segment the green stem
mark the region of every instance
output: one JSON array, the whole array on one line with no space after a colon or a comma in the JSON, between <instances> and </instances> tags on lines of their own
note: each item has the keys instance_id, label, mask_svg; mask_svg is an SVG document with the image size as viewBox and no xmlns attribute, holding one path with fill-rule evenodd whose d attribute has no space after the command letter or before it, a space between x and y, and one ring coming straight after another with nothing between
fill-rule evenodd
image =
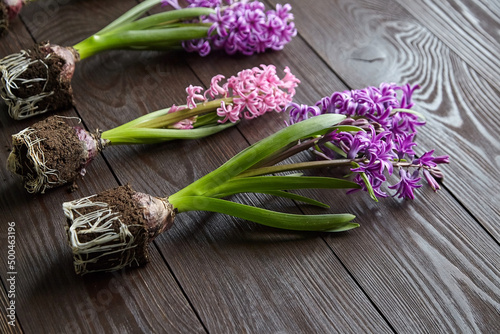
<instances>
[{"instance_id":1,"label":"green stem","mask_svg":"<svg viewBox=\"0 0 500 334\"><path fill-rule=\"evenodd\" d=\"M200 115L208 112L212 112L216 110L220 106L222 102L229 104L233 102L233 97L230 97L213 100L208 102L197 104L196 108L190 109L183 109L172 113L168 113L164 115L141 122L138 122L132 126L134 127L149 128L163 128L176 123L180 121L191 117Z\"/></svg>"},{"instance_id":2,"label":"green stem","mask_svg":"<svg viewBox=\"0 0 500 334\"><path fill-rule=\"evenodd\" d=\"M347 159L333 159L335 160L314 161L310 161L298 163L281 165L264 167L254 169L250 169L242 173L237 176L238 178L243 177L258 176L290 171L313 169L328 167L350 166L353 160Z\"/></svg>"},{"instance_id":3,"label":"green stem","mask_svg":"<svg viewBox=\"0 0 500 334\"><path fill-rule=\"evenodd\" d=\"M158 143L178 139L196 139L206 137L238 124L229 122L222 124L217 122L219 118L215 111L220 106L223 100L227 104L232 103L234 97L227 97L203 103L198 103L194 109L184 109L169 113L171 108L162 109L142 116L115 128L105 131L101 134L101 138L109 141L108 145ZM200 116L194 125L195 129L173 129L168 127L178 122L194 116Z\"/></svg>"},{"instance_id":4,"label":"green stem","mask_svg":"<svg viewBox=\"0 0 500 334\"><path fill-rule=\"evenodd\" d=\"M147 0L138 4L122 15L114 21L98 32L97 34L102 34L110 31L114 29L119 26L132 21L138 18L144 14L149 10L155 6L161 3L161 0Z\"/></svg>"},{"instance_id":5,"label":"green stem","mask_svg":"<svg viewBox=\"0 0 500 334\"><path fill-rule=\"evenodd\" d=\"M324 146L338 154L343 157L347 157L347 154L341 149L332 143L330 142L327 142L323 143ZM321 152L321 150L319 149L317 150Z\"/></svg>"},{"instance_id":6,"label":"green stem","mask_svg":"<svg viewBox=\"0 0 500 334\"><path fill-rule=\"evenodd\" d=\"M199 116L196 121L193 125L194 128L202 127L203 126L221 124L218 122L223 120L223 118L219 116L215 113L207 113L209 114L201 115Z\"/></svg>"},{"instance_id":7,"label":"green stem","mask_svg":"<svg viewBox=\"0 0 500 334\"><path fill-rule=\"evenodd\" d=\"M391 116L399 112L404 113L412 114L420 118L425 121L425 119L426 119L424 115L416 111L410 109L400 108L396 108L391 111Z\"/></svg>"},{"instance_id":8,"label":"green stem","mask_svg":"<svg viewBox=\"0 0 500 334\"><path fill-rule=\"evenodd\" d=\"M109 141L108 145L139 144L149 144L158 143L180 139L197 139L209 136L224 130L235 125L235 123L227 123L193 129L165 129L143 128L133 128L119 129L117 128L105 131L101 134L101 138Z\"/></svg>"},{"instance_id":9,"label":"green stem","mask_svg":"<svg viewBox=\"0 0 500 334\"><path fill-rule=\"evenodd\" d=\"M114 130L123 130L128 128L137 127L138 124L161 117L163 115L168 114L171 108L169 108L171 107L159 110L146 114L126 123L119 126L113 129ZM156 128L153 125L152 128Z\"/></svg>"},{"instance_id":10,"label":"green stem","mask_svg":"<svg viewBox=\"0 0 500 334\"><path fill-rule=\"evenodd\" d=\"M300 201L308 204L313 205L327 209L331 207L330 206L326 204L310 198L292 193L284 191L264 191L266 192L261 192L261 193L279 197L291 199L296 201Z\"/></svg>"},{"instance_id":11,"label":"green stem","mask_svg":"<svg viewBox=\"0 0 500 334\"><path fill-rule=\"evenodd\" d=\"M222 184L209 190L202 195L212 197L221 194L235 194L245 192L255 192L304 189L344 189L359 188L359 185L353 182L341 179L326 177L291 176L290 176L259 176L255 177L236 178Z\"/></svg>"},{"instance_id":12,"label":"green stem","mask_svg":"<svg viewBox=\"0 0 500 334\"><path fill-rule=\"evenodd\" d=\"M286 147L281 150L276 152L272 155L261 161L257 164L251 168L259 168L267 166L271 166L282 161L287 158L290 157L315 145L319 139L320 135L315 137L307 140L303 142L298 144L296 143L292 143Z\"/></svg>"},{"instance_id":13,"label":"green stem","mask_svg":"<svg viewBox=\"0 0 500 334\"><path fill-rule=\"evenodd\" d=\"M170 203L180 212L184 212L197 210L221 213L251 221L267 226L283 229L303 231L314 231L337 232L344 231L358 227L358 224L349 222L356 217L350 214L305 215L299 215L282 213L232 202L224 200L201 196L186 196L184 197L169 198Z\"/></svg>"},{"instance_id":14,"label":"green stem","mask_svg":"<svg viewBox=\"0 0 500 334\"><path fill-rule=\"evenodd\" d=\"M107 34L114 34L125 31L133 31L150 29L151 27L162 28L171 25L175 23L193 19L202 16L207 16L216 12L214 9L201 7L196 7L194 8L187 8L176 10L172 10L148 16L136 21L131 22L122 25L113 30L106 33ZM102 33L98 33L98 35L105 35Z\"/></svg>"},{"instance_id":15,"label":"green stem","mask_svg":"<svg viewBox=\"0 0 500 334\"><path fill-rule=\"evenodd\" d=\"M171 197L177 197L189 195L199 195L212 188L226 182L256 164L288 144L310 136L328 132L331 126L340 122L345 118L345 116L336 114L326 114L317 116L301 122L291 125L256 143L247 148L236 155L220 167L172 195Z\"/></svg>"},{"instance_id":16,"label":"green stem","mask_svg":"<svg viewBox=\"0 0 500 334\"><path fill-rule=\"evenodd\" d=\"M158 29L125 31L114 34L94 35L73 46L80 53L80 59L84 59L103 51L117 49L165 50L179 45L182 41L203 38L207 36L209 28L204 24L193 23L189 25L168 29Z\"/></svg>"}]
</instances>

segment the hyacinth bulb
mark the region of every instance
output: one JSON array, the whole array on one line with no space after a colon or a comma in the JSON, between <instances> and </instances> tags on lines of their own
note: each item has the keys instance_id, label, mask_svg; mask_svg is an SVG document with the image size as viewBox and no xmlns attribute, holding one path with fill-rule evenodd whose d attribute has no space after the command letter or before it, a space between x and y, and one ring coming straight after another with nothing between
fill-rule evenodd
<instances>
[{"instance_id":1,"label":"hyacinth bulb","mask_svg":"<svg viewBox=\"0 0 500 334\"><path fill-rule=\"evenodd\" d=\"M8 158L8 167L11 172L22 177L25 189L31 193L44 193L46 189L50 189L75 180L81 175L85 175L85 168L99 153L105 142L98 139L98 134L94 135L79 127L73 127L67 124L62 117L52 116L27 128L12 136L12 150Z\"/></svg>"},{"instance_id":2,"label":"hyacinth bulb","mask_svg":"<svg viewBox=\"0 0 500 334\"><path fill-rule=\"evenodd\" d=\"M71 83L76 63L79 59L78 53L72 47L63 47L46 43L41 43L28 50L23 50L18 53L12 54L0 60L0 69L2 76L0 82L0 95L7 105L9 114L13 119L20 120L52 110L62 110L70 108L73 104L73 97Z\"/></svg>"},{"instance_id":3,"label":"hyacinth bulb","mask_svg":"<svg viewBox=\"0 0 500 334\"><path fill-rule=\"evenodd\" d=\"M129 267L135 267L144 265L149 262L149 254L148 245L154 238L172 226L175 218L175 210L166 198L159 198L135 191L129 186L121 186L95 195L69 202L63 203L63 210L68 222L67 235L72 250L75 272L82 275L87 273L103 271L114 271Z\"/></svg>"}]
</instances>

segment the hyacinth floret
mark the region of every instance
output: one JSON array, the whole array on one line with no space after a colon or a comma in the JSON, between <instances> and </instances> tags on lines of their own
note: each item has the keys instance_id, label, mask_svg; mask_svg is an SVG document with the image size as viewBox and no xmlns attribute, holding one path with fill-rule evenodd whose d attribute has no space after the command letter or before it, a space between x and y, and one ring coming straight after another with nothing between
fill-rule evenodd
<instances>
[{"instance_id":1,"label":"hyacinth floret","mask_svg":"<svg viewBox=\"0 0 500 334\"><path fill-rule=\"evenodd\" d=\"M222 123L228 122L236 123L243 117L247 119L258 117L270 111L275 111L280 112L289 104L290 104L295 93L295 89L300 82L290 71L288 67L284 69L285 75L282 80L277 76L275 65L263 65L250 69L243 70L227 79L225 83L221 83L225 77L221 74L214 76L211 80L210 86L206 89L200 86L195 86L191 85L186 88L187 98L186 108L192 109L211 100L219 99L220 105L217 109L217 114L220 118L217 122ZM192 128L196 118L192 118L182 121L182 124L177 123L175 127L184 129L188 129ZM169 112L174 112L179 110L184 107L178 107L174 105Z\"/></svg>"},{"instance_id":2,"label":"hyacinth floret","mask_svg":"<svg viewBox=\"0 0 500 334\"><path fill-rule=\"evenodd\" d=\"M233 3L235 1L231 0L186 0L187 4L188 2L188 7L200 7L213 8L225 5L225 4L229 5ZM167 6L169 5L176 9L180 9L181 7L178 2L178 0L162 0L161 2L162 6Z\"/></svg>"},{"instance_id":3,"label":"hyacinth floret","mask_svg":"<svg viewBox=\"0 0 500 334\"><path fill-rule=\"evenodd\" d=\"M404 169L399 169L400 178L399 182L394 185L388 187L391 189L395 189L397 190L394 196L398 196L398 198L403 198L414 199L414 195L413 190L421 187L422 185L417 183L420 181L419 172L420 171L416 170L411 174Z\"/></svg>"},{"instance_id":4,"label":"hyacinth floret","mask_svg":"<svg viewBox=\"0 0 500 334\"><path fill-rule=\"evenodd\" d=\"M392 131L397 128L397 134L409 131L416 132L417 127L422 126L426 123L418 120L418 116L408 113L393 113L393 109L411 109L414 104L412 101L412 94L419 87L408 85L398 86L393 83L383 83L378 87L371 86L364 89L346 91L333 93L330 97L325 97L316 103L322 113L336 113L345 115L349 117L364 117L372 123L378 123L384 128ZM401 97L398 97L398 92L400 92Z\"/></svg>"},{"instance_id":5,"label":"hyacinth floret","mask_svg":"<svg viewBox=\"0 0 500 334\"><path fill-rule=\"evenodd\" d=\"M316 106L310 106L303 104L292 103L288 106L292 108L290 108L290 121L286 123L289 125L293 124L321 114L320 108Z\"/></svg>"},{"instance_id":6,"label":"hyacinth floret","mask_svg":"<svg viewBox=\"0 0 500 334\"><path fill-rule=\"evenodd\" d=\"M415 113L410 110L413 106L412 96L418 86L412 86L408 84L401 86L391 83L383 83L378 87L368 87L364 89L336 92L319 100L314 106L301 105L294 103L289 105L290 118L289 123L293 124L318 115L328 113L346 114L347 118L340 124L357 126L365 130L356 132L339 132L328 138L328 142L339 149L334 150L323 143L316 148L316 154L319 158L332 160L339 158L346 158L352 162L351 172L355 174L353 181L359 184L362 188L347 191L351 193L359 190L372 191L375 197L388 197L381 188L387 180L386 174L393 175L396 168L399 172L399 182L387 188L397 190L393 196L410 199L414 198L413 190L420 187L420 172L434 191L441 189L436 179L441 179L443 175L437 165L450 162L448 156L433 156L434 150L429 151L417 158L414 149L417 145L414 141L419 128L425 124Z\"/></svg>"},{"instance_id":7,"label":"hyacinth floret","mask_svg":"<svg viewBox=\"0 0 500 334\"><path fill-rule=\"evenodd\" d=\"M262 53L268 49L275 50L281 50L297 33L293 20L294 18L289 4L282 5L278 4L275 10L266 10L263 2L246 0L236 1L208 0L190 0L187 7L210 7L216 10L215 14L201 17L198 22L211 24L207 38L187 41L183 41L183 47L189 52L197 52L202 56L209 54L212 49L220 49L229 54L241 53L245 55L251 55L255 53ZM171 6L177 9L181 7L176 0L163 0L162 4Z\"/></svg>"}]
</instances>

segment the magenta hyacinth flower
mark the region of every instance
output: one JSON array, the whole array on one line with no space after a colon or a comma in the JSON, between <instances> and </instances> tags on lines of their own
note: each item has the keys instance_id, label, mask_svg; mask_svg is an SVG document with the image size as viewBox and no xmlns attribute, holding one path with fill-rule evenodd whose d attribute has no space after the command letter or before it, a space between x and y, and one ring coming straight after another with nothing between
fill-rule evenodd
<instances>
[{"instance_id":1,"label":"magenta hyacinth flower","mask_svg":"<svg viewBox=\"0 0 500 334\"><path fill-rule=\"evenodd\" d=\"M423 126L425 122L421 120L416 112L410 110L413 105L412 96L418 86L405 85L401 86L395 84L383 83L378 87L368 87L364 89L336 92L320 100L313 106L301 105L294 103L289 105L290 125L321 114L336 113L348 116L341 124L355 126L363 130L339 132L329 138L327 146L324 142L317 146L315 152L318 158L332 160L340 158L349 160L353 165L350 171L354 173L353 181L359 184L362 188L348 191L350 193L360 190L369 191L374 198L388 196L381 188L387 181L386 175L393 175L395 168L399 170L400 180L394 185L387 188L397 190L395 195L401 198L410 199L414 198L413 190L420 187L420 172L422 172L427 182L435 191L441 188L436 179L442 179L442 174L437 165L450 162L448 156L433 156L434 150L428 151L417 159L414 149L417 145L414 141L419 127Z\"/></svg>"},{"instance_id":2,"label":"magenta hyacinth flower","mask_svg":"<svg viewBox=\"0 0 500 334\"><path fill-rule=\"evenodd\" d=\"M420 181L419 172L420 171L416 170L411 174L402 168L399 170L400 180L397 184L388 187L391 189L396 189L397 191L394 196L398 196L398 198L403 198L414 199L413 190L421 187L422 185L417 183Z\"/></svg>"},{"instance_id":3,"label":"magenta hyacinth flower","mask_svg":"<svg viewBox=\"0 0 500 334\"><path fill-rule=\"evenodd\" d=\"M200 22L212 24L206 38L183 42L183 47L190 52L197 52L202 56L208 55L212 49L220 49L229 54L241 53L245 55L251 55L255 53L261 53L269 49L274 50L281 50L297 33L293 20L294 16L290 12L291 8L289 4L277 4L275 10L265 10L264 3L257 1L248 1L244 0L238 1L206 0L188 0L189 7L208 7L216 9L216 13L205 17L201 17ZM163 0L162 4L180 8L177 0Z\"/></svg>"}]
</instances>

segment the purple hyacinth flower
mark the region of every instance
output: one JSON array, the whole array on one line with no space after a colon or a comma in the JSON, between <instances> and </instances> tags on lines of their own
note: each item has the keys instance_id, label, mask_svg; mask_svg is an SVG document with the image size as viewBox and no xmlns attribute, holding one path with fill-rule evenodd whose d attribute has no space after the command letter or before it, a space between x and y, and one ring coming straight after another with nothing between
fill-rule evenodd
<instances>
[{"instance_id":1,"label":"purple hyacinth flower","mask_svg":"<svg viewBox=\"0 0 500 334\"><path fill-rule=\"evenodd\" d=\"M290 108L289 111L290 118L289 121L289 125L291 125L307 119L318 115L322 113L321 112L318 107L305 105L303 104L292 103L286 108Z\"/></svg>"},{"instance_id":2,"label":"purple hyacinth flower","mask_svg":"<svg viewBox=\"0 0 500 334\"><path fill-rule=\"evenodd\" d=\"M419 158L413 160L412 163L416 165L425 166L432 168L436 167L438 164L449 163L449 156L443 156L433 157L434 150L433 150L426 152Z\"/></svg>"},{"instance_id":3,"label":"purple hyacinth flower","mask_svg":"<svg viewBox=\"0 0 500 334\"><path fill-rule=\"evenodd\" d=\"M355 159L360 151L364 152L366 148L369 143L369 140L365 132L360 131L355 134L354 135L348 132L341 132L340 137L341 148L346 152L348 159Z\"/></svg>"},{"instance_id":4,"label":"purple hyacinth flower","mask_svg":"<svg viewBox=\"0 0 500 334\"><path fill-rule=\"evenodd\" d=\"M274 50L281 50L297 33L294 23L290 5L277 5L275 10L265 10L264 4L258 1L249 2L245 1L238 2L228 1L229 6L222 6L222 1L200 1L190 1L190 7L197 5L216 8L216 14L201 18L199 22L212 24L207 37L200 41L207 41L207 43L196 40L183 42L183 47L190 52L200 52L200 55L207 55L210 51L207 45L214 49L220 49L229 54L240 53L246 55L263 52L269 49ZM220 4L214 7L216 3Z\"/></svg>"},{"instance_id":5,"label":"purple hyacinth flower","mask_svg":"<svg viewBox=\"0 0 500 334\"><path fill-rule=\"evenodd\" d=\"M411 160L415 155L416 154L413 149L412 147L418 145L413 141L414 139L415 134L413 133L407 134L405 133L400 135L396 136L394 143L395 144L394 146L396 150L398 158L403 160L406 154Z\"/></svg>"},{"instance_id":6,"label":"purple hyacinth flower","mask_svg":"<svg viewBox=\"0 0 500 334\"><path fill-rule=\"evenodd\" d=\"M429 185L435 192L441 188L437 181L435 179L428 170L424 169L423 172L424 176L426 180Z\"/></svg>"},{"instance_id":7,"label":"purple hyacinth flower","mask_svg":"<svg viewBox=\"0 0 500 334\"><path fill-rule=\"evenodd\" d=\"M233 3L233 0L224 0L226 1L220 0L187 0L185 1L189 4L188 7L200 7L213 8L224 5L224 1L225 2L229 5ZM167 6L169 5L176 9L180 9L181 7L178 2L178 0L161 0L161 5L163 6Z\"/></svg>"},{"instance_id":8,"label":"purple hyacinth flower","mask_svg":"<svg viewBox=\"0 0 500 334\"><path fill-rule=\"evenodd\" d=\"M291 123L295 123L316 114L335 113L348 117L338 125L356 126L365 131L355 130L335 133L331 138L325 137L322 142L313 151L319 157L325 159L347 159L356 165L349 170L354 174L353 181L359 184L362 190L371 192L372 188L375 197L387 197L380 187L387 182L387 177L393 174L395 165L399 167L400 181L396 184L388 188L397 190L395 196L414 199L413 190L422 186L418 182L422 179L419 174L421 170L432 189L436 190L440 188L436 180L442 179L443 175L437 165L450 162L448 156L433 157L434 151L430 151L415 159L414 147L418 145L414 141L419 127L425 125L416 112L409 110L413 105L412 96L418 85L412 86L408 84L400 86L392 83L382 83L379 87L372 86L360 89L335 92L330 96L324 97L314 104L314 109L305 105L294 104L289 110ZM351 193L359 190L348 191Z\"/></svg>"},{"instance_id":9,"label":"purple hyacinth flower","mask_svg":"<svg viewBox=\"0 0 500 334\"><path fill-rule=\"evenodd\" d=\"M422 179L419 176L419 170L415 170L411 176L408 172L401 168L399 171L400 177L400 181L396 184L388 187L391 189L395 189L398 191L392 196L398 196L398 198L414 199L414 195L413 190L422 186L422 185L417 183Z\"/></svg>"},{"instance_id":10,"label":"purple hyacinth flower","mask_svg":"<svg viewBox=\"0 0 500 334\"><path fill-rule=\"evenodd\" d=\"M383 184L384 180L379 179L373 175L369 173L366 173L366 176L371 187L376 197L381 198L385 198L389 196L386 193L380 189ZM346 192L346 194L351 194L360 191L368 191L368 189L362 178L360 174L358 174L353 178L353 182L357 183L362 188L358 189L351 189Z\"/></svg>"}]
</instances>

